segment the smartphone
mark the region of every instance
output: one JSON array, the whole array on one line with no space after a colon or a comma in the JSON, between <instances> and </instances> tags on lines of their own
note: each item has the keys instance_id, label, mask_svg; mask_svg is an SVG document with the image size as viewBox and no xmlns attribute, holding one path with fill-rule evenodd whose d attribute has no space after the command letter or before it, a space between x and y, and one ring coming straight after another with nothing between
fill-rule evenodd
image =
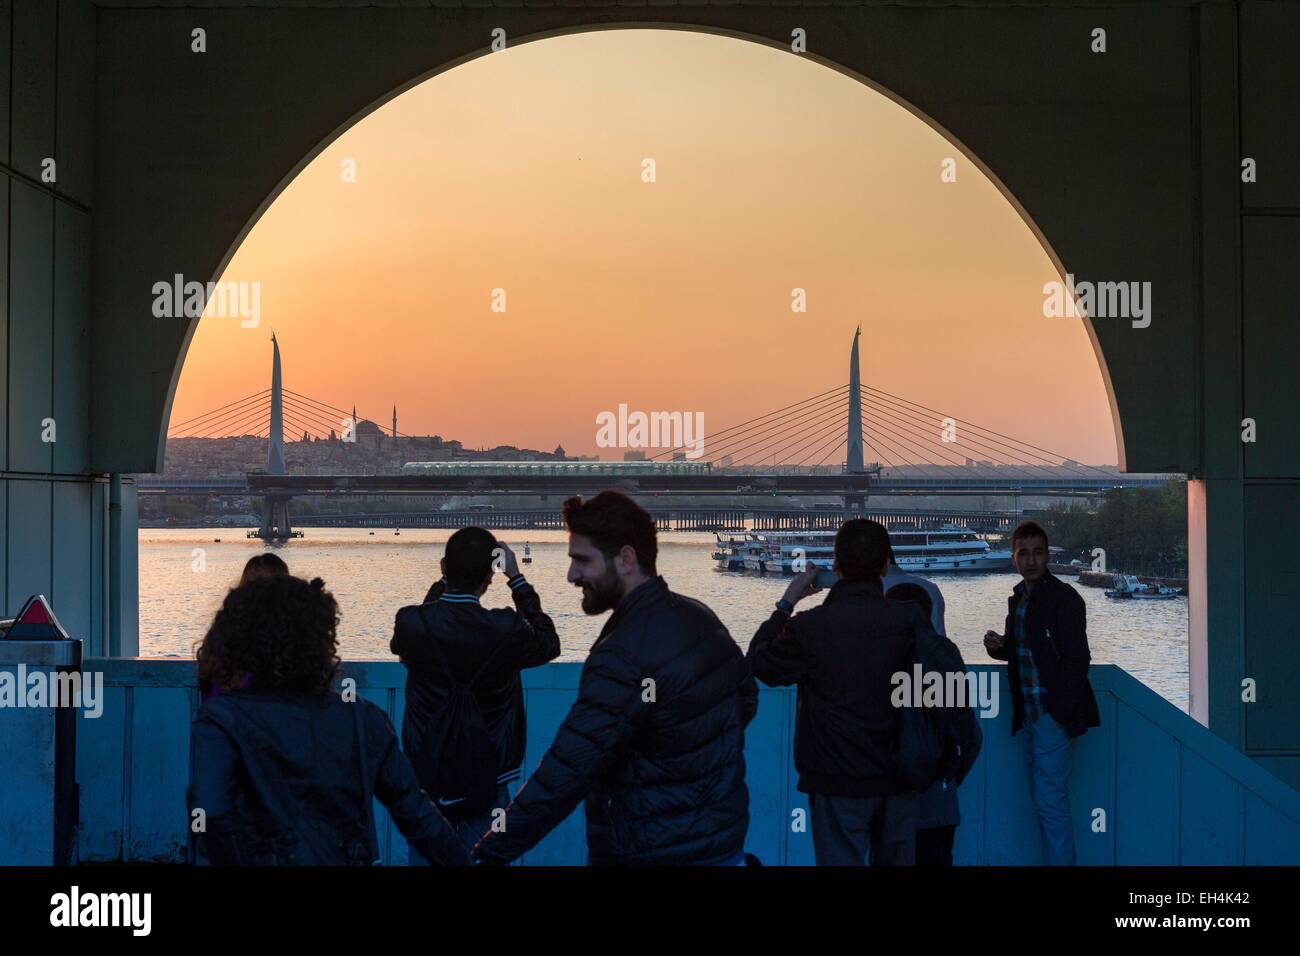
<instances>
[{"instance_id":1,"label":"smartphone","mask_svg":"<svg viewBox=\"0 0 1300 956\"><path fill-rule=\"evenodd\" d=\"M837 573L832 569L819 568L818 572L815 579L815 586L821 589L828 589L834 585L838 579Z\"/></svg>"}]
</instances>

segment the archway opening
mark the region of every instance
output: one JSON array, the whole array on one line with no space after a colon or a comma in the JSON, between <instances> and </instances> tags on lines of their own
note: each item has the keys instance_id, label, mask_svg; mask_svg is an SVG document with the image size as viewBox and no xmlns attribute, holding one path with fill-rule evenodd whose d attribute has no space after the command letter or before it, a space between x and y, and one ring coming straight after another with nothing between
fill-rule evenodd
<instances>
[{"instance_id":1,"label":"archway opening","mask_svg":"<svg viewBox=\"0 0 1300 956\"><path fill-rule=\"evenodd\" d=\"M165 480L212 473L213 452L232 475L265 465L265 430L229 436L259 417L270 374L269 333L277 333L293 406L283 425L289 473L365 474L428 460L528 451L621 460L626 453L672 454L676 439L644 448L599 443L600 415L658 411L703 418L705 439L845 384L849 342L860 324L865 458L892 470L1003 465L1025 474L1050 465L1092 476L1123 461L1112 396L1086 320L1046 317L1044 288L1064 271L1041 235L991 174L935 126L860 78L748 39L675 30L607 30L539 39L442 71L372 111L324 146L261 213L232 254L219 281L257 285L257 315L208 315L198 325L174 395ZM393 605L418 600L437 556L435 532L403 552L311 528L290 568L324 576L344 603L344 655L381 656ZM199 617L189 622L152 612L178 588L166 570L187 532L146 532L141 551L141 652L184 650L254 542L206 542L204 573L187 579ZM1157 669L1183 668L1165 687L1134 661L1116 659L1186 706L1186 608L1169 604ZM996 579L954 579L953 590L967 589L970 638L999 622ZM816 467L837 461L833 429L813 408L796 426L823 429L778 466ZM770 605L747 578L730 626L743 645L753 631L745 614ZM1044 503L989 492L985 511ZM937 497L915 493L896 497L925 512ZM493 505L466 493L460 510ZM381 622L365 632L349 630L358 618ZM354 409L357 442L342 442Z\"/></svg>"}]
</instances>

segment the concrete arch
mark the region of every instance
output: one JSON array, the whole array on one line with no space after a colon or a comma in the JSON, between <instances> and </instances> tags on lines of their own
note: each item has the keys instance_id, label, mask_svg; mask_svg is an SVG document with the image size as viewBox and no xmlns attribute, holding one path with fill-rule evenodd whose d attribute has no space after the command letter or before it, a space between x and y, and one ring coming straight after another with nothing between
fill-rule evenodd
<instances>
[{"instance_id":1,"label":"concrete arch","mask_svg":"<svg viewBox=\"0 0 1300 956\"><path fill-rule=\"evenodd\" d=\"M339 123L283 175L273 189L247 218L210 275L200 281L219 281L243 241L288 185L332 144L363 119L414 88L446 72L490 54L491 49L482 47L436 66L394 87ZM1044 250L1059 278L1064 279L1068 270L1047 235L993 169L940 122L892 90L849 67L815 53L796 54L870 88L924 123L953 146L992 183ZM787 50L790 44L741 30L668 21L630 21L544 30L509 40L511 47L581 33L627 30L676 30L754 43L775 50ZM1081 317L1096 357L1108 400L1120 469L1126 470L1124 431L1108 364L1091 317ZM190 343L200 320L195 317L189 324L174 363L158 429L157 470L161 471L172 404Z\"/></svg>"},{"instance_id":2,"label":"concrete arch","mask_svg":"<svg viewBox=\"0 0 1300 956\"><path fill-rule=\"evenodd\" d=\"M1134 470L1195 472L1197 392L1182 370L1194 366L1196 302L1192 277L1190 173L1185 150L1192 120L1185 62L1177 55L1188 43L1187 19L1148 8L1110 12L1147 45L1115 53L1099 77L1083 42L1045 56L1040 44L1067 28L1085 36L1093 15L1077 9L945 9L942 18L895 6L757 8L753 6L644 8L631 18L624 9L578 5L543 8L458 8L454 17L435 9L217 10L120 10L100 19L97 68L105 94L97 104L98 126L116 133L101 140L96 158L95 299L102 319L95 324L93 393L92 465L100 471L152 471L161 465L163 427L193 323L148 320L144 290L176 273L206 281L219 275L241 239L288 181L344 129L414 84L487 52L492 27L504 24L518 43L593 29L664 28L716 34L784 49L793 23L806 28L815 60L890 97L940 133L988 176L1030 227L1057 269L1095 280L1150 278L1160 303L1154 329L1131 334L1112 321L1087 325L1107 388L1123 467ZM1063 125L1060 112L1086 93L1104 106ZM209 53L191 54L187 37L197 15L208 25ZM1155 162L1167 173L1153 185L1134 181L1130 169ZM1033 96L1025 98L1020 56L1042 70ZM387 53L359 63L354 55L361 46ZM115 369L135 369L124 381Z\"/></svg>"},{"instance_id":3,"label":"concrete arch","mask_svg":"<svg viewBox=\"0 0 1300 956\"><path fill-rule=\"evenodd\" d=\"M0 156L4 254L7 417L0 441L5 459L3 582L10 614L33 592L52 596L61 619L98 653L131 654L136 623L133 495L105 476L156 469L160 430L189 325L151 316L151 284L174 274L210 278L278 182L339 125L438 64L450 64L487 46L494 26L520 38L630 22L741 34L780 45L800 26L817 56L876 83L932 119L992 171L1074 274L1086 280L1150 280L1155 318L1147 330L1099 319L1092 327L1121 420L1126 469L1189 473L1191 712L1227 741L1293 785L1300 785L1300 658L1295 651L1296 537L1300 535L1300 444L1290 438L1300 390L1292 272L1300 253L1300 180L1286 174L1300 155L1300 124L1289 122L1300 96L1293 38L1300 29L1300 7L1252 0L1056 0L1035 4L990 0L551 0L373 0L62 0L58 3L17 3L0 22L8 31L11 70L0 72ZM59 442L43 442L37 424L57 416ZM207 53L191 53L191 29L207 30ZM1088 49L1098 25L1109 34L1104 56ZM1242 680L1261 684L1257 701L1242 701ZM58 156L57 183L42 178L46 159ZM1243 442L1243 419L1258 423L1258 441ZM1258 177L1243 180L1243 159L1257 163Z\"/></svg>"}]
</instances>

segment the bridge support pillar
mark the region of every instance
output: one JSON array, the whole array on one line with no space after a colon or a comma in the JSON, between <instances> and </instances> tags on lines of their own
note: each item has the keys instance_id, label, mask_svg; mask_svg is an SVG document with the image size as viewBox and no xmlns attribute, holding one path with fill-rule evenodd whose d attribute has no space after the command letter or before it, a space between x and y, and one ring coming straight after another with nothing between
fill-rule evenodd
<instances>
[{"instance_id":1,"label":"bridge support pillar","mask_svg":"<svg viewBox=\"0 0 1300 956\"><path fill-rule=\"evenodd\" d=\"M265 541L286 541L293 537L289 516L289 496L277 495L265 498L265 511L262 524L257 536Z\"/></svg>"}]
</instances>

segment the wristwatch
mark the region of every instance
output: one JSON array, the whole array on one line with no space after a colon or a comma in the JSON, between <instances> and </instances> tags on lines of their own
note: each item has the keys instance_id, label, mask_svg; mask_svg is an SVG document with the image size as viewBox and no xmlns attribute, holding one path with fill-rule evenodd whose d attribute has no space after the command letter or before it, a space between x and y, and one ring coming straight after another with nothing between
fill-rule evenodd
<instances>
[{"instance_id":1,"label":"wristwatch","mask_svg":"<svg viewBox=\"0 0 1300 956\"><path fill-rule=\"evenodd\" d=\"M789 614L793 612L793 604L783 597L775 602L776 608L784 613Z\"/></svg>"}]
</instances>

